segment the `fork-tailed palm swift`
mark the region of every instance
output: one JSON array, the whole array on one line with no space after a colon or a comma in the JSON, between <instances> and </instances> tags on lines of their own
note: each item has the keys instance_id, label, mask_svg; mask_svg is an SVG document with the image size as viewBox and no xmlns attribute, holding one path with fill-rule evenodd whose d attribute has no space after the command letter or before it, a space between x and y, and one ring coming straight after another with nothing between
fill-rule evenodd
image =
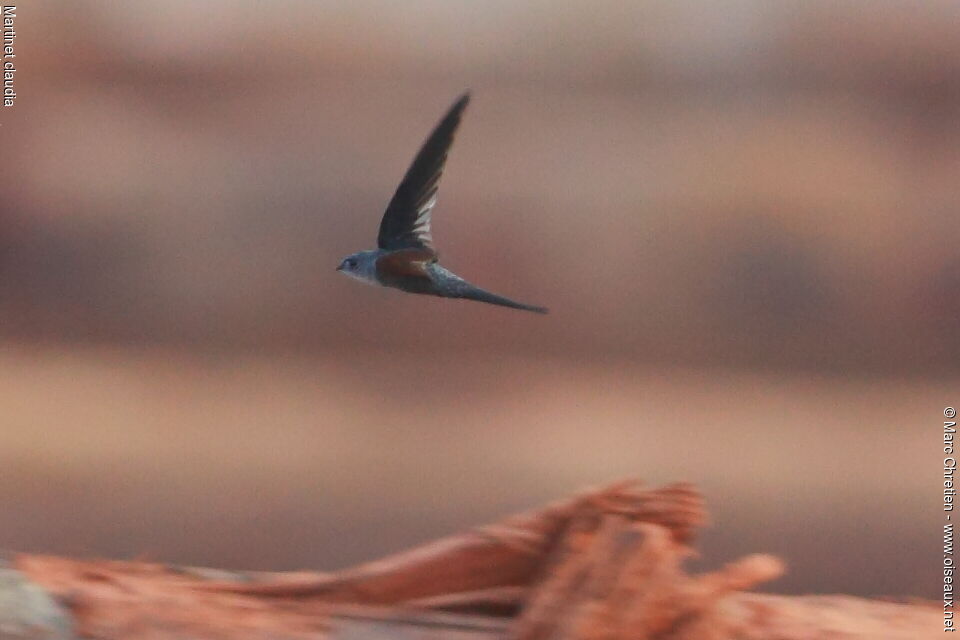
<instances>
[{"instance_id":1,"label":"fork-tailed palm swift","mask_svg":"<svg viewBox=\"0 0 960 640\"><path fill-rule=\"evenodd\" d=\"M405 292L471 300L545 314L547 309L514 301L479 288L441 266L434 248L431 232L431 214L436 202L439 182L450 146L469 98L469 94L464 94L456 101L425 142L412 163L388 205L381 221L377 240L378 248L352 254L343 259L337 270L366 283L399 289Z\"/></svg>"}]
</instances>

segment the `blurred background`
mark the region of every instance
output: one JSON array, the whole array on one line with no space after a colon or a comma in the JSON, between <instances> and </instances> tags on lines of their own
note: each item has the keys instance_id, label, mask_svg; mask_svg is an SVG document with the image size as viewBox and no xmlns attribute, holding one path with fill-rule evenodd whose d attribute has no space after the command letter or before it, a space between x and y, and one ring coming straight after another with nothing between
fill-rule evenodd
<instances>
[{"instance_id":1,"label":"blurred background","mask_svg":"<svg viewBox=\"0 0 960 640\"><path fill-rule=\"evenodd\" d=\"M0 117L0 548L259 569L335 568L372 558L628 474L656 483L691 480L705 491L715 524L702 537L703 569L758 550L782 555L791 570L771 591L935 596L938 579L942 410L958 400L960 340L960 3L728 0L724 2L427 0L412 2L83 2L33 1L17 8L17 103ZM333 271L343 255L372 246L381 212L422 140L461 90L475 95L450 156L434 219L434 236L446 267L496 292L552 308L549 317L359 286Z\"/></svg>"}]
</instances>

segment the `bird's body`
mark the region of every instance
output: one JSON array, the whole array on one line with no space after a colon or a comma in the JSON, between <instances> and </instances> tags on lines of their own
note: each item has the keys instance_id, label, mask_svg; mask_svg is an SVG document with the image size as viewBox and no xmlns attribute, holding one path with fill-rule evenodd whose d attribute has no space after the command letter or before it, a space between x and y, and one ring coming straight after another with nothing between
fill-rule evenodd
<instances>
[{"instance_id":1,"label":"bird's body","mask_svg":"<svg viewBox=\"0 0 960 640\"><path fill-rule=\"evenodd\" d=\"M370 250L353 254L349 259L354 259L356 265L352 270L342 269L348 276L370 285L394 288L410 293L422 294L448 298L458 298L478 301L513 308L543 313L548 311L541 307L523 304L484 290L468 282L440 265L435 258L420 261L405 254L407 250L392 251Z\"/></svg>"},{"instance_id":2,"label":"bird's body","mask_svg":"<svg viewBox=\"0 0 960 640\"><path fill-rule=\"evenodd\" d=\"M445 161L462 113L470 98L466 93L455 103L424 144L408 170L383 216L378 236L378 248L359 252L346 257L337 268L346 275L369 284L394 288L411 293L472 300L545 314L546 308L523 304L481 289L441 266L433 246L431 231L431 215L436 199L438 185Z\"/></svg>"}]
</instances>

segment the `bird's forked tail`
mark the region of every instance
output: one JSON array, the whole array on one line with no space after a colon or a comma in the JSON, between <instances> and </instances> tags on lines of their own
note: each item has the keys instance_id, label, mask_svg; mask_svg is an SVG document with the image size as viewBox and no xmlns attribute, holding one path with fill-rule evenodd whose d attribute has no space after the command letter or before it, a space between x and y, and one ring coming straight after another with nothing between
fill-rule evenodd
<instances>
[{"instance_id":1,"label":"bird's forked tail","mask_svg":"<svg viewBox=\"0 0 960 640\"><path fill-rule=\"evenodd\" d=\"M544 314L548 313L548 309L544 307L524 304L489 292L474 286L471 285L460 288L457 297L501 306Z\"/></svg>"}]
</instances>

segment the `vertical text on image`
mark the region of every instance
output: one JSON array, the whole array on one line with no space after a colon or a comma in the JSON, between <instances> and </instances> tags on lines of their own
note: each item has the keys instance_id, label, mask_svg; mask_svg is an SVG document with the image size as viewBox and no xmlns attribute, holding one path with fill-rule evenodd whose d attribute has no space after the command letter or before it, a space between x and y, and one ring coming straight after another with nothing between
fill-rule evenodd
<instances>
[{"instance_id":1,"label":"vertical text on image","mask_svg":"<svg viewBox=\"0 0 960 640\"><path fill-rule=\"evenodd\" d=\"M943 510L945 514L946 521L943 525L943 628L944 632L956 632L954 616L954 583L956 567L953 555L953 525L951 521L956 492L954 484L955 472L957 468L957 461L955 457L956 417L956 410L953 406L944 407L943 414L945 419L943 423L943 452L945 456L943 463Z\"/></svg>"},{"instance_id":2,"label":"vertical text on image","mask_svg":"<svg viewBox=\"0 0 960 640\"><path fill-rule=\"evenodd\" d=\"M12 107L17 96L14 86L16 67L15 60L16 56L14 42L16 37L15 22L17 15L17 7L3 5L2 10L2 41L3 63L2 67L3 83L3 106Z\"/></svg>"}]
</instances>

